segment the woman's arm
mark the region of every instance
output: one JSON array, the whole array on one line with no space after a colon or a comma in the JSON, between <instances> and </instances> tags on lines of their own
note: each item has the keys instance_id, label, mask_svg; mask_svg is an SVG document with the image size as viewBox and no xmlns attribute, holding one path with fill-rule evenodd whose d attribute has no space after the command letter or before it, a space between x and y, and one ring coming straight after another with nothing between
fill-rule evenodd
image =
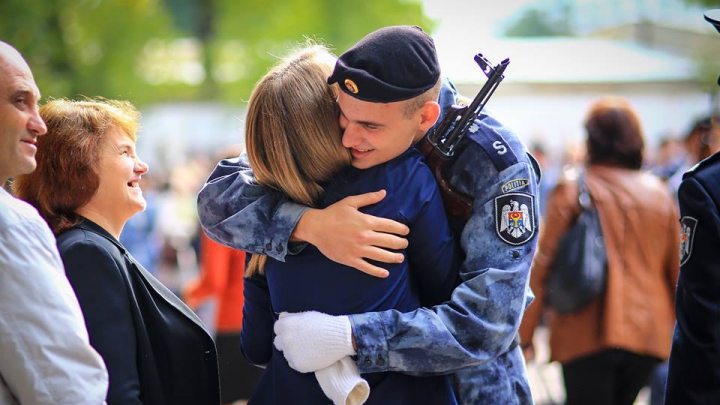
<instances>
[{"instance_id":1,"label":"woman's arm","mask_svg":"<svg viewBox=\"0 0 720 405\"><path fill-rule=\"evenodd\" d=\"M243 354L248 361L254 365L263 366L269 363L272 355L273 331L275 316L272 309L267 281L264 275L254 274L253 276L244 280L243 326L241 333L241 347Z\"/></svg>"}]
</instances>

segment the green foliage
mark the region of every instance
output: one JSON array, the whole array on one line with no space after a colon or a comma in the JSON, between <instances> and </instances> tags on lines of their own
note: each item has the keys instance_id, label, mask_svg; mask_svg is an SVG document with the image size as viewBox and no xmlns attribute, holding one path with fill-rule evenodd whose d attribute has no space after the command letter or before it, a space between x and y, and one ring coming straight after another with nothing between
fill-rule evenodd
<instances>
[{"instance_id":1,"label":"green foliage","mask_svg":"<svg viewBox=\"0 0 720 405\"><path fill-rule=\"evenodd\" d=\"M170 85L150 85L143 76L138 60L149 40L156 38L177 38L177 33L162 3L157 0L115 0L111 1L61 0L3 0L3 12L0 16L0 39L9 42L22 52L33 69L37 82L45 96L58 97L98 96L127 99L139 104L154 102L167 97L191 97L196 90L188 86Z\"/></svg>"},{"instance_id":2,"label":"green foliage","mask_svg":"<svg viewBox=\"0 0 720 405\"><path fill-rule=\"evenodd\" d=\"M217 0L216 36L212 49L218 73L237 77L219 84L221 99L234 103L246 101L254 84L278 59L307 38L314 39L327 45L340 54L371 31L384 26L404 24L421 26L426 30L431 30L435 24L424 16L420 2L398 0L366 0L362 2L351 0L294 0L290 1L248 0L241 2L233 0Z\"/></svg>"},{"instance_id":3,"label":"green foliage","mask_svg":"<svg viewBox=\"0 0 720 405\"><path fill-rule=\"evenodd\" d=\"M684 0L684 3L689 5L693 5L704 6L710 8L720 8L720 0Z\"/></svg>"},{"instance_id":4,"label":"green foliage","mask_svg":"<svg viewBox=\"0 0 720 405\"><path fill-rule=\"evenodd\" d=\"M418 25L430 31L435 24L424 15L419 0L368 0L361 2L350 0L88 0L0 0L0 39L11 44L21 51L28 61L44 96L57 97L97 96L126 99L141 106L162 101L195 100L220 100L238 104L245 103L254 84L278 58L308 37L324 42L340 53L369 32L382 26L400 24Z\"/></svg>"},{"instance_id":5,"label":"green foliage","mask_svg":"<svg viewBox=\"0 0 720 405\"><path fill-rule=\"evenodd\" d=\"M566 17L558 20L551 18L544 12L534 8L530 8L525 11L516 22L505 28L504 35L508 37L542 37L565 36L574 34L570 28L570 23Z\"/></svg>"},{"instance_id":6,"label":"green foliage","mask_svg":"<svg viewBox=\"0 0 720 405\"><path fill-rule=\"evenodd\" d=\"M696 60L696 65L698 82L702 89L708 92L718 92L718 77L720 74L720 61L712 55L702 55L695 58Z\"/></svg>"}]
</instances>

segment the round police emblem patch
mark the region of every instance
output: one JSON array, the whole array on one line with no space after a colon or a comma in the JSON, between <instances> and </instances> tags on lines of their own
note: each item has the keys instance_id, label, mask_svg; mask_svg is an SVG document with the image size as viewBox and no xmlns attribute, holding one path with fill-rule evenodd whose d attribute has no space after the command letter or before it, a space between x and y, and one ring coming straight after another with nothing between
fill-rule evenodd
<instances>
[{"instance_id":1,"label":"round police emblem patch","mask_svg":"<svg viewBox=\"0 0 720 405\"><path fill-rule=\"evenodd\" d=\"M681 219L680 249L680 266L684 265L689 259L691 255L692 251L693 244L695 231L697 226L698 220L692 217L686 216Z\"/></svg>"},{"instance_id":2,"label":"round police emblem patch","mask_svg":"<svg viewBox=\"0 0 720 405\"><path fill-rule=\"evenodd\" d=\"M494 209L496 228L496 232L500 239L511 245L521 245L529 241L535 233L534 198L532 195L524 193L505 193L494 198Z\"/></svg>"}]
</instances>

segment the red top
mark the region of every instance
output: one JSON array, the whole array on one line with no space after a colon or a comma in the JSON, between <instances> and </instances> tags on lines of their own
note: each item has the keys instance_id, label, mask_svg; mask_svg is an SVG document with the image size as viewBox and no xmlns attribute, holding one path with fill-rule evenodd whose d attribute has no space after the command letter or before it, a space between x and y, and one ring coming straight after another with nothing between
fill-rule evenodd
<instances>
[{"instance_id":1,"label":"red top","mask_svg":"<svg viewBox=\"0 0 720 405\"><path fill-rule=\"evenodd\" d=\"M195 309L206 300L210 298L215 298L218 305L216 315L216 332L239 332L242 328L244 295L243 294L243 278L245 267L245 252L227 247L211 240L205 234L201 232L201 249L200 272L199 278L188 283L185 288L183 296L188 306Z\"/></svg>"}]
</instances>

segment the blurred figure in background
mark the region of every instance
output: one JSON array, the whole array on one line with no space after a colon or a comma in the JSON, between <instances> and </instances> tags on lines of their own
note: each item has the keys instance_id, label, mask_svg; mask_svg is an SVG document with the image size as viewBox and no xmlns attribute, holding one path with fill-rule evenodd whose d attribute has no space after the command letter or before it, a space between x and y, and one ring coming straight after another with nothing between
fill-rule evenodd
<instances>
[{"instance_id":1,"label":"blurred figure in background","mask_svg":"<svg viewBox=\"0 0 720 405\"><path fill-rule=\"evenodd\" d=\"M222 404L229 404L249 398L262 373L262 369L249 364L242 354L240 347L240 335L243 324L243 277L245 269L245 252L226 247L211 240L201 232L201 256L199 277L189 282L185 287L183 296L187 304L195 310L213 298L216 303L214 318L215 339L218 355Z\"/></svg>"},{"instance_id":2,"label":"blurred figure in background","mask_svg":"<svg viewBox=\"0 0 720 405\"><path fill-rule=\"evenodd\" d=\"M547 200L551 191L557 183L561 167L554 161L548 155L544 146L539 143L533 143L530 147L530 152L536 159L541 169L542 176L539 184L538 201L540 215L544 216Z\"/></svg>"},{"instance_id":3,"label":"blurred figure in background","mask_svg":"<svg viewBox=\"0 0 720 405\"><path fill-rule=\"evenodd\" d=\"M179 294L185 283L197 276L198 272L200 227L197 214L196 195L203 183L204 178L209 170L199 159L189 159L181 164L174 166L169 173L167 188L160 192L157 197L157 229L162 239L161 257L158 266L158 278L171 290Z\"/></svg>"},{"instance_id":4,"label":"blurred figure in background","mask_svg":"<svg viewBox=\"0 0 720 405\"><path fill-rule=\"evenodd\" d=\"M668 357L674 318L673 301L678 269L678 225L675 205L665 186L657 177L639 170L643 162L644 141L637 115L624 99L607 97L598 101L591 107L585 126L587 133L587 157L585 181L599 215L607 250L608 272L606 292L574 314L553 314L549 319L551 359L562 363L568 405L632 405L639 391L646 383L655 366ZM532 341L534 331L544 311L545 284L559 239L574 222L580 213L577 181L566 176L553 191L547 206L546 222L540 236L538 252L532 265L531 286L537 297L528 309L520 330L523 348L528 361L534 357Z\"/></svg>"},{"instance_id":5,"label":"blurred figure in background","mask_svg":"<svg viewBox=\"0 0 720 405\"><path fill-rule=\"evenodd\" d=\"M661 140L652 163L648 165L648 170L660 178L661 180L666 181L679 171L685 161L685 151L680 141L672 137L666 137Z\"/></svg>"},{"instance_id":6,"label":"blurred figure in background","mask_svg":"<svg viewBox=\"0 0 720 405\"><path fill-rule=\"evenodd\" d=\"M211 240L201 231L199 276L185 285L183 297L188 305L197 312L200 307L214 301L215 307L212 317L218 354L222 404L230 404L249 398L262 373L262 369L249 364L242 354L240 347L240 335L243 324L243 308L244 298L243 285L246 256L245 252L226 247ZM239 146L223 150L216 160L239 156L242 150Z\"/></svg>"},{"instance_id":7,"label":"blurred figure in background","mask_svg":"<svg viewBox=\"0 0 720 405\"><path fill-rule=\"evenodd\" d=\"M157 198L156 181L154 176L145 175L143 178L143 195L147 203L147 208L134 216L127 222L120 237L120 241L137 260L140 263L153 275L157 277L157 269L162 249L163 240L157 228L158 205Z\"/></svg>"},{"instance_id":8,"label":"blurred figure in background","mask_svg":"<svg viewBox=\"0 0 720 405\"><path fill-rule=\"evenodd\" d=\"M716 116L708 116L697 120L693 125L683 141L683 146L685 150L685 155L684 162L668 180L668 185L673 195L677 195L678 189L684 174L696 164L711 155L720 150L720 117Z\"/></svg>"}]
</instances>

